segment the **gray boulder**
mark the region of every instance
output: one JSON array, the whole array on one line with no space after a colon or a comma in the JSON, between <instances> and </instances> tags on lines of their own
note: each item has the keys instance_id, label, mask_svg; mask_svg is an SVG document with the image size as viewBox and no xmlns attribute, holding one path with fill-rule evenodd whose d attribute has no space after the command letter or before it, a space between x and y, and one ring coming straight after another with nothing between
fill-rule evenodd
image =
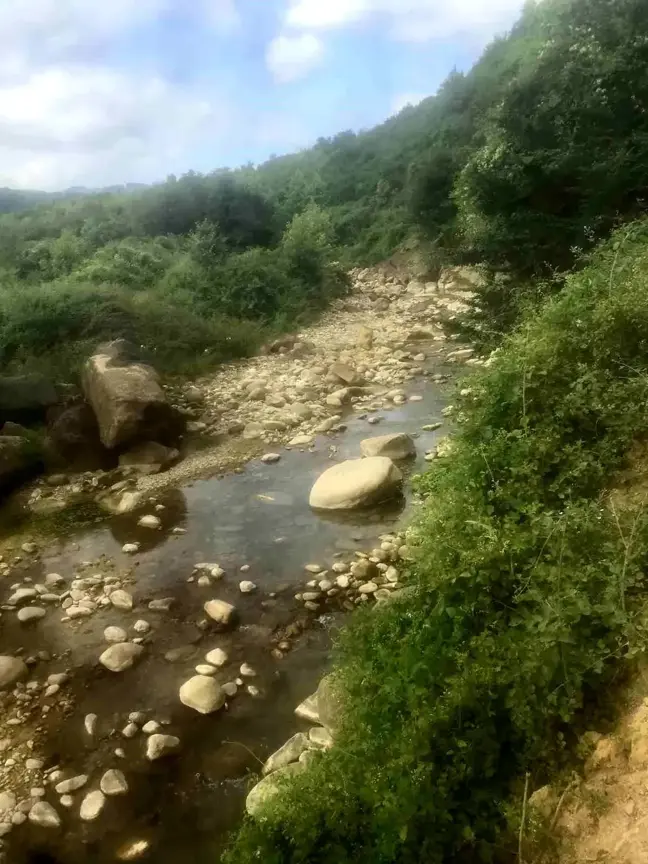
<instances>
[{"instance_id":1,"label":"gray boulder","mask_svg":"<svg viewBox=\"0 0 648 864\"><path fill-rule=\"evenodd\" d=\"M25 663L21 659L7 655L0 655L0 690L11 687L14 683L28 676L28 669Z\"/></svg>"},{"instance_id":2,"label":"gray boulder","mask_svg":"<svg viewBox=\"0 0 648 864\"><path fill-rule=\"evenodd\" d=\"M36 470L41 461L37 452L27 439L23 437L4 435L0 434L0 489L7 488Z\"/></svg>"},{"instance_id":3,"label":"gray boulder","mask_svg":"<svg viewBox=\"0 0 648 864\"><path fill-rule=\"evenodd\" d=\"M139 440L154 440L167 441L176 438L184 428L180 416L168 403L156 371L151 366L131 360L122 340L98 348L95 354L89 358L84 367L82 378L83 390L97 418L102 443L109 449L120 447Z\"/></svg>"}]
</instances>

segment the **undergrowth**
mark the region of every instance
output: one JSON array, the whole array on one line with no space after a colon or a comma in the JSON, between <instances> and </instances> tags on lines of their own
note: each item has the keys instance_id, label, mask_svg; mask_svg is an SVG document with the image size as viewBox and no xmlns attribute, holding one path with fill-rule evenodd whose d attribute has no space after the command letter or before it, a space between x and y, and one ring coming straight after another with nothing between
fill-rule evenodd
<instances>
[{"instance_id":1,"label":"undergrowth","mask_svg":"<svg viewBox=\"0 0 648 864\"><path fill-rule=\"evenodd\" d=\"M507 821L522 777L529 771L531 791L562 767L579 734L585 706L624 662L644 649L646 632L642 613L648 557L648 521L642 507L614 509L605 493L634 441L645 435L648 425L648 221L625 230L623 256L618 255L618 235L599 249L587 267L567 278L563 290L526 319L503 344L490 365L471 376L458 403L458 430L450 457L437 460L417 484L426 506L411 532L417 554L408 579L418 587L414 595L380 610L358 613L337 643L336 669L346 708L336 747L295 778L268 806L262 820L247 819L225 856L226 864L309 864L506 861L518 856L517 840Z\"/></svg>"}]
</instances>

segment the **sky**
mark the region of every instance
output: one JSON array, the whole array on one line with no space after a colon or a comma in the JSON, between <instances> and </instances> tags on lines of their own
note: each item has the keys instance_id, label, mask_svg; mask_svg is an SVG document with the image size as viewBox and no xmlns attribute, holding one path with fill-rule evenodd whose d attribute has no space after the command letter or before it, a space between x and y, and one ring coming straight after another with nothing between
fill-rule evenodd
<instances>
[{"instance_id":1,"label":"sky","mask_svg":"<svg viewBox=\"0 0 648 864\"><path fill-rule=\"evenodd\" d=\"M0 0L0 186L52 190L82 185L96 187L131 182L152 182L191 170L204 172L227 166L232 167L297 150L341 131L366 129L434 92L453 68L468 70L494 36L507 30L519 16L524 0L98 0Z\"/></svg>"}]
</instances>

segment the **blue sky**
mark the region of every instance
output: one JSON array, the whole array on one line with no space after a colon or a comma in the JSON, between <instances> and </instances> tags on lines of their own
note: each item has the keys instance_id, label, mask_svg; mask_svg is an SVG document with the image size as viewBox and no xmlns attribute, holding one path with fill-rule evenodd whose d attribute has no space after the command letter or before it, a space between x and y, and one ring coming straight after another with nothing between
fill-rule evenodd
<instances>
[{"instance_id":1,"label":"blue sky","mask_svg":"<svg viewBox=\"0 0 648 864\"><path fill-rule=\"evenodd\" d=\"M373 126L406 105L433 93L452 68L468 69L494 35L509 28L521 10L523 0L103 0L0 0L0 185L47 189L81 185L97 186L132 181L149 182L189 170L208 171L221 166L235 166L308 146L321 136Z\"/></svg>"}]
</instances>

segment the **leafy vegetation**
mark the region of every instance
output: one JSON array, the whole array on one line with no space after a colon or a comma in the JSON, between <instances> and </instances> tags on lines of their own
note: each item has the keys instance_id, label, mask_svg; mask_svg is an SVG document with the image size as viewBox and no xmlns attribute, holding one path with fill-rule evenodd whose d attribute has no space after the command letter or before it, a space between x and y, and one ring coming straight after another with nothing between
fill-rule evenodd
<instances>
[{"instance_id":1,"label":"leafy vegetation","mask_svg":"<svg viewBox=\"0 0 648 864\"><path fill-rule=\"evenodd\" d=\"M258 861L321 864L508 860L516 848L507 832L508 803L525 771L532 772L532 790L561 765L578 730L582 708L610 679L619 661L645 648L644 602L648 556L648 520L642 511L615 508L606 498L606 487L636 438L645 434L648 382L648 220L616 235L596 253L585 269L568 277L562 292L548 300L507 338L491 366L472 375L458 403L458 430L452 451L417 482L426 504L413 530L417 553L409 577L416 594L382 609L356 614L337 648L338 679L345 696L346 712L337 745L270 802L264 821L248 820L227 857L228 864Z\"/></svg>"},{"instance_id":2,"label":"leafy vegetation","mask_svg":"<svg viewBox=\"0 0 648 864\"><path fill-rule=\"evenodd\" d=\"M366 133L343 132L300 153L272 159L260 166L187 175L147 188L136 186L96 193L86 189L51 195L0 190L0 305L5 322L12 313L15 294L43 295L45 305L60 291L59 310L72 303L70 291L98 288L101 296L122 297L131 314L130 329L145 332L161 352L165 345L139 316L165 305L170 327L180 309L184 327L191 319L199 332L227 317L254 323L257 330L293 326L345 288L340 266L380 262L411 239L433 252L432 261L479 261L499 275L481 291L473 332L483 343L496 341L542 293L529 282L540 275L549 287L556 272L568 270L621 220L637 217L644 205L648 167L648 26L644 0L548 0L528 4L512 32L492 43L470 73L453 72L436 94ZM42 337L30 337L25 319L20 319L27 339L20 357L9 350L9 360L38 359L32 350ZM198 360L201 339L184 343L185 353ZM119 335L108 315L102 337ZM71 328L49 343L62 345ZM228 346L221 343L215 355L226 356ZM94 335L97 320L87 325Z\"/></svg>"}]
</instances>

